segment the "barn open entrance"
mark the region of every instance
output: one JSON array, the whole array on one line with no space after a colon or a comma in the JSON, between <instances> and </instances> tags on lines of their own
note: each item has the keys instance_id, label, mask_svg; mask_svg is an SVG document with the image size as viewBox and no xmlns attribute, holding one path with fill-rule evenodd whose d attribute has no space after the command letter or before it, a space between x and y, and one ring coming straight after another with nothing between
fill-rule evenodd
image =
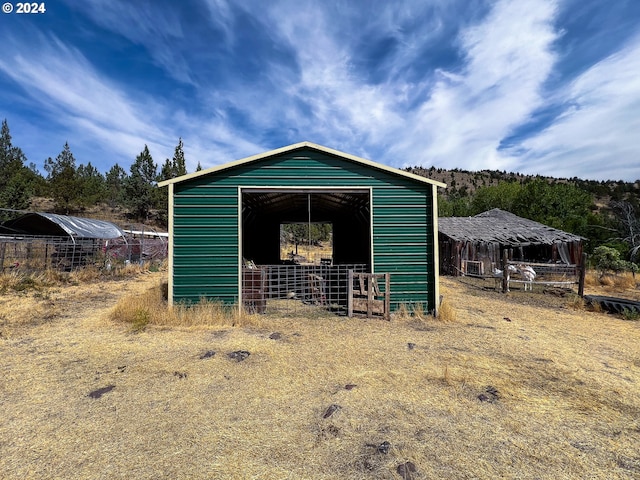
<instances>
[{"instance_id":1,"label":"barn open entrance","mask_svg":"<svg viewBox=\"0 0 640 480\"><path fill-rule=\"evenodd\" d=\"M240 243L243 262L242 298L245 308L261 313L286 306L294 309L300 306L321 306L346 312L348 291L348 271L371 272L371 188L241 188L242 211ZM327 228L330 232L330 255L316 249L299 247L298 254L288 258L282 247L286 242L283 231L292 231L294 224L298 230L297 241L310 247L319 228ZM319 252L310 256L302 252ZM318 242L326 247L327 243Z\"/></svg>"}]
</instances>

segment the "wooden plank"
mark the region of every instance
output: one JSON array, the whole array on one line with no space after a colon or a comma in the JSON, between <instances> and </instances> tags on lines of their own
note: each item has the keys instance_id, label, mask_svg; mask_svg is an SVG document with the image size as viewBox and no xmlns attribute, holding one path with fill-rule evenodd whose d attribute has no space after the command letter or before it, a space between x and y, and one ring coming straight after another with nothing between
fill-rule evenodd
<instances>
[{"instance_id":1,"label":"wooden plank","mask_svg":"<svg viewBox=\"0 0 640 480\"><path fill-rule=\"evenodd\" d=\"M381 315L385 315L384 306L384 300L374 300L370 301L364 298L353 298L353 309L354 313L359 313L366 314L370 318L372 318L372 314Z\"/></svg>"},{"instance_id":2,"label":"wooden plank","mask_svg":"<svg viewBox=\"0 0 640 480\"><path fill-rule=\"evenodd\" d=\"M377 280L378 275L372 275L371 278L371 286L373 291L373 295L376 296L380 296L380 291Z\"/></svg>"}]
</instances>

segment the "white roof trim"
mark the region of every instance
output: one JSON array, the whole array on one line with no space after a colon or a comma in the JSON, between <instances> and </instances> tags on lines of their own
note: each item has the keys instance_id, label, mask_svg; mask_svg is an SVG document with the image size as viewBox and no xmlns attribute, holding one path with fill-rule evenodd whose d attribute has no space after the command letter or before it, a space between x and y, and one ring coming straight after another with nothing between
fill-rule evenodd
<instances>
[{"instance_id":1,"label":"white roof trim","mask_svg":"<svg viewBox=\"0 0 640 480\"><path fill-rule=\"evenodd\" d=\"M397 175L406 177L419 182L435 185L444 188L446 184L424 177L362 158L310 142L305 141L280 148L213 167L167 180L158 183L159 188L173 184L180 183L205 175L233 168L238 166L281 154L290 151L306 147L344 158L348 160L368 166L372 168L385 171Z\"/></svg>"}]
</instances>

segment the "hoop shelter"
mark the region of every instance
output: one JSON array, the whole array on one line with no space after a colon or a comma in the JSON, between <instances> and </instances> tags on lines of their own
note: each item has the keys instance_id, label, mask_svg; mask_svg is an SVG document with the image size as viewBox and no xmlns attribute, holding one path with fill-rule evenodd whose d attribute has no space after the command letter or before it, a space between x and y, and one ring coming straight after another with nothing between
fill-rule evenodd
<instances>
[{"instance_id":1,"label":"hoop shelter","mask_svg":"<svg viewBox=\"0 0 640 480\"><path fill-rule=\"evenodd\" d=\"M426 311L436 311L438 297L438 264L437 187L445 187L442 183L308 142L303 142L161 182L159 187L169 187L169 302L193 303L203 298L219 300L228 304L242 303L242 279L243 257L260 265L277 264L280 260L280 226L285 223L331 223L333 228L333 262L338 265L363 264L369 273L390 273L391 311L403 304L419 305Z\"/></svg>"},{"instance_id":2,"label":"hoop shelter","mask_svg":"<svg viewBox=\"0 0 640 480\"><path fill-rule=\"evenodd\" d=\"M22 215L17 218L3 223L0 231L4 233L21 234L43 236L54 236L69 237L73 242L77 239L111 239L125 236L124 232L114 224L106 221L40 212L31 212Z\"/></svg>"}]
</instances>

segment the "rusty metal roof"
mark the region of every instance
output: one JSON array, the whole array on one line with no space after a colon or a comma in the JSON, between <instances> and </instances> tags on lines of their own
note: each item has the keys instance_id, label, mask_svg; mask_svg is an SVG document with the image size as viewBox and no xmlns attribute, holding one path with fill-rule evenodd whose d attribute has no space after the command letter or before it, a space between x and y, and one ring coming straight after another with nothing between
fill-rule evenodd
<instances>
[{"instance_id":1,"label":"rusty metal roof","mask_svg":"<svg viewBox=\"0 0 640 480\"><path fill-rule=\"evenodd\" d=\"M496 208L471 217L440 217L438 226L439 232L454 240L484 243L495 243L511 246L524 246L536 244L543 244L550 245L556 243L578 242L585 239L577 235L562 231L534 221L520 217L509 212Z\"/></svg>"}]
</instances>

